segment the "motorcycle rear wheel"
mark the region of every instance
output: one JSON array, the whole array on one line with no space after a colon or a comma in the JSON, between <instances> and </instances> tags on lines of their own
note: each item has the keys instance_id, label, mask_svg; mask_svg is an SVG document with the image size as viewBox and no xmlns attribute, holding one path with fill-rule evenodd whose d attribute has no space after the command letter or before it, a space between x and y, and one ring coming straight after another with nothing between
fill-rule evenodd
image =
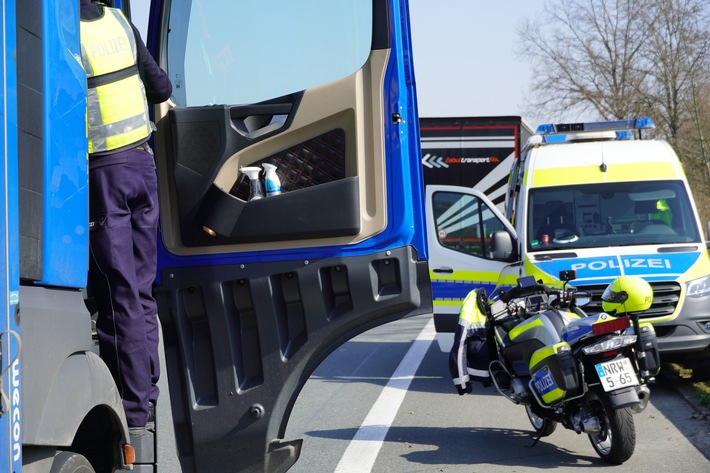
<instances>
[{"instance_id":1,"label":"motorcycle rear wheel","mask_svg":"<svg viewBox=\"0 0 710 473\"><path fill-rule=\"evenodd\" d=\"M526 405L525 407L528 418L534 429L538 437L545 437L551 435L555 431L557 426L557 422L552 420L546 419L540 417L534 413L529 405Z\"/></svg>"},{"instance_id":2,"label":"motorcycle rear wheel","mask_svg":"<svg viewBox=\"0 0 710 473\"><path fill-rule=\"evenodd\" d=\"M636 439L634 419L629 408L614 409L605 393L600 394L594 391L589 392L589 405L600 420L602 430L598 433L592 433L588 435L592 445L601 459L610 464L620 465L631 457L634 451Z\"/></svg>"}]
</instances>

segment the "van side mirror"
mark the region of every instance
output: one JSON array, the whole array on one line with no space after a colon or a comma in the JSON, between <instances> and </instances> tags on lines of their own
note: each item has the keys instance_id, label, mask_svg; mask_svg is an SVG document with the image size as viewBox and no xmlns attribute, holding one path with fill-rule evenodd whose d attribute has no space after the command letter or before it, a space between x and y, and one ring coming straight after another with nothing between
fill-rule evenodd
<instances>
[{"instance_id":1,"label":"van side mirror","mask_svg":"<svg viewBox=\"0 0 710 473\"><path fill-rule=\"evenodd\" d=\"M506 231L497 231L492 234L491 241L491 255L493 259L507 261L516 261L518 257L517 254L516 246L510 234Z\"/></svg>"},{"instance_id":2,"label":"van side mirror","mask_svg":"<svg viewBox=\"0 0 710 473\"><path fill-rule=\"evenodd\" d=\"M706 236L707 234L706 244L706 248L710 249L710 218L707 222L707 231Z\"/></svg>"}]
</instances>

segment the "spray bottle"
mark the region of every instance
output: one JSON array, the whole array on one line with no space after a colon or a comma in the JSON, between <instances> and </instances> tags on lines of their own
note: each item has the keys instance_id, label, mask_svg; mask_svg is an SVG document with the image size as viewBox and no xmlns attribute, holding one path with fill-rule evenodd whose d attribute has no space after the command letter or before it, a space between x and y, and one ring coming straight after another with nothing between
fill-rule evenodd
<instances>
[{"instance_id":1,"label":"spray bottle","mask_svg":"<svg viewBox=\"0 0 710 473\"><path fill-rule=\"evenodd\" d=\"M277 195L281 193L281 185L280 180L276 172L276 166L268 163L263 163L262 165L264 169L264 179L266 195L267 197Z\"/></svg>"},{"instance_id":2,"label":"spray bottle","mask_svg":"<svg viewBox=\"0 0 710 473\"><path fill-rule=\"evenodd\" d=\"M241 167L240 171L248 177L250 181L250 190L249 201L254 200L260 199L264 197L263 191L259 177L261 170L259 167L253 166L255 167Z\"/></svg>"}]
</instances>

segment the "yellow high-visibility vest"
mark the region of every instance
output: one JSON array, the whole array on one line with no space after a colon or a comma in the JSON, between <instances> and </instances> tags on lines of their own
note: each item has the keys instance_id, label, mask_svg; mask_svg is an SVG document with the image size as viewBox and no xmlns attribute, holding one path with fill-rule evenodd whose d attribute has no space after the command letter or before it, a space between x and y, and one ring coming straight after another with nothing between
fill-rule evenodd
<instances>
[{"instance_id":1,"label":"yellow high-visibility vest","mask_svg":"<svg viewBox=\"0 0 710 473\"><path fill-rule=\"evenodd\" d=\"M87 75L87 109L89 153L115 150L145 140L152 132L144 86L139 76L137 65L137 49L132 27L119 9L104 7L102 16L95 20L80 22L81 47L82 62Z\"/></svg>"}]
</instances>

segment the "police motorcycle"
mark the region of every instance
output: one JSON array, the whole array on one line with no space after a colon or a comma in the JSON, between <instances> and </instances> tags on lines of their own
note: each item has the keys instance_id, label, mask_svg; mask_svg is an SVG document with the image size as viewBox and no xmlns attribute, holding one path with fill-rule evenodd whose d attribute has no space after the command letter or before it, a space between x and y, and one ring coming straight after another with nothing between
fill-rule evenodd
<instances>
[{"instance_id":1,"label":"police motorcycle","mask_svg":"<svg viewBox=\"0 0 710 473\"><path fill-rule=\"evenodd\" d=\"M560 271L561 289L554 289L535 281L531 276L519 278L517 285L506 291L500 290L488 301L480 290L477 303L485 314L490 376L498 392L514 403L524 406L536 434L533 444L554 432L558 424L579 434L587 434L595 451L605 461L611 464L621 464L632 456L635 446L635 427L632 414L645 410L650 396L649 386L660 367L656 336L652 325L639 323L638 314L651 306L653 295L650 285L640 277L620 276L608 286L602 296L604 313L588 315L580 308L591 300L590 294L579 291L567 283L575 278L575 271Z\"/></svg>"}]
</instances>

